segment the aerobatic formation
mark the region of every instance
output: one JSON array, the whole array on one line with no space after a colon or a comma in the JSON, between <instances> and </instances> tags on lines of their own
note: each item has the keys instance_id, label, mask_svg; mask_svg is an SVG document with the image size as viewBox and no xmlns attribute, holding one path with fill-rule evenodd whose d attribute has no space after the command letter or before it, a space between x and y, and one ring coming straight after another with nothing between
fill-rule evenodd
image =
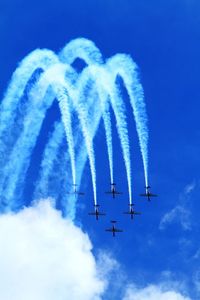
<instances>
[{"instance_id":1,"label":"aerobatic formation","mask_svg":"<svg viewBox=\"0 0 200 300\"><path fill-rule=\"evenodd\" d=\"M22 198L26 183L26 177L33 159L33 155L38 142L43 124L52 105L57 101L61 116L60 120L54 121L42 151L39 171L35 177L33 200L40 198L51 196L57 201L57 206L62 209L63 213L74 219L77 196L82 195L79 188L85 164L88 158L91 173L94 202L94 212L90 213L98 218L105 213L100 212L97 196L95 151L93 141L98 131L99 123L103 120L109 163L111 189L108 193L114 197L119 194L114 183L111 111L112 109L116 122L116 126L121 146L126 171L129 197L129 212L131 218L138 213L133 209L130 147L126 114L126 106L116 77L120 77L127 92L135 121L144 168L144 176L146 189L143 195L149 200L152 195L148 182L148 136L147 119L142 87L137 76L137 66L129 55L117 54L105 61L99 50L92 41L82 38L71 40L58 54L46 49L39 49L35 50L25 57L14 72L0 107L0 164L1 174L0 179L1 205L1 211L16 210L23 206L29 204ZM84 63L84 68L79 72L75 69L74 64L77 59ZM115 221L112 221L112 229L107 229L114 234L119 231L116 227Z\"/></svg>"}]
</instances>

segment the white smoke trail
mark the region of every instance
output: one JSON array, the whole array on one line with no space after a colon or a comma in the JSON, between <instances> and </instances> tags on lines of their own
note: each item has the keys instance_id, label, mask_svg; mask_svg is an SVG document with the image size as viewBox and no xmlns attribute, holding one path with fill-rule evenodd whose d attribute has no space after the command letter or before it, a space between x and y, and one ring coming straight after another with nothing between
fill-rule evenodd
<instances>
[{"instance_id":1,"label":"white smoke trail","mask_svg":"<svg viewBox=\"0 0 200 300\"><path fill-rule=\"evenodd\" d=\"M62 50L59 55L61 61L68 64L72 64L77 58L81 59L88 65L101 64L103 63L102 56L99 50L92 41L83 38L79 38L68 43ZM87 150L89 159L92 178L94 197L94 201L95 205L97 204L96 187L96 180L95 159L93 145L91 136L88 134L88 130L87 126L88 122L88 112L85 106L87 102L84 98L84 93L85 83L80 83L79 86L80 88L78 98L75 102L75 107L81 124L83 135L84 136Z\"/></svg>"},{"instance_id":2,"label":"white smoke trail","mask_svg":"<svg viewBox=\"0 0 200 300\"><path fill-rule=\"evenodd\" d=\"M71 110L69 102L69 98L63 91L59 90L57 90L57 98L59 102L60 109L65 130L67 142L68 144L70 158L72 173L73 185L77 184L76 183L76 175L75 156L75 152L73 136L72 132L71 117Z\"/></svg>"},{"instance_id":3,"label":"white smoke trail","mask_svg":"<svg viewBox=\"0 0 200 300\"><path fill-rule=\"evenodd\" d=\"M73 73L71 68L65 66L61 65L56 65L49 69L45 73L41 75L39 81L32 89L30 93L30 98L32 98L32 104L25 118L24 123L24 127L21 135L17 141L10 156L10 159L5 169L4 174L5 179L8 180L7 188L5 192L8 198L8 199L12 199L21 174L21 177L24 178L25 173L28 167L32 150L35 145L41 126L47 110L52 104L55 96L56 96L62 101L58 102L61 103L61 109L63 104L62 103L63 99L67 99L60 92L60 90L58 94L58 87L63 84L64 80L63 78L64 74L63 70L67 70L70 69L70 79ZM75 180L75 160L74 149L71 126L70 117L70 112L67 111L67 103L65 103L65 110L61 110L62 119L64 124L68 143L70 152L70 159L72 168L73 176L74 174L73 180ZM45 96L50 85L57 90L51 95ZM76 73L74 71L74 78L76 77ZM53 74L54 74L53 80L51 79Z\"/></svg>"},{"instance_id":4,"label":"white smoke trail","mask_svg":"<svg viewBox=\"0 0 200 300\"><path fill-rule=\"evenodd\" d=\"M144 167L145 181L146 186L148 186L148 135L147 118L145 106L143 89L138 79L137 70L137 66L133 60L128 55L122 54L117 54L108 61L109 70L113 70L112 71L114 81L118 74L123 80L129 96L131 105L133 110L133 114L135 118L140 147L142 155L143 163Z\"/></svg>"},{"instance_id":5,"label":"white smoke trail","mask_svg":"<svg viewBox=\"0 0 200 300\"><path fill-rule=\"evenodd\" d=\"M89 122L88 117L88 111L85 99L84 94L85 83L83 83L78 90L79 91L78 96L74 102L75 104L75 108L80 122L83 135L85 140L90 166L91 171L93 188L94 196L94 204L97 205L97 200L96 181L96 177L95 158L93 144L92 137L88 126Z\"/></svg>"},{"instance_id":6,"label":"white smoke trail","mask_svg":"<svg viewBox=\"0 0 200 300\"><path fill-rule=\"evenodd\" d=\"M11 80L11 81L0 107L0 139L6 128L11 126L11 123L14 119L14 114L18 103L23 94L28 81L31 77L35 70L40 69L44 71L49 67L54 64L58 62L58 58L52 51L44 49L43 50L37 49L24 58L19 65L19 66L13 74Z\"/></svg>"},{"instance_id":7,"label":"white smoke trail","mask_svg":"<svg viewBox=\"0 0 200 300\"><path fill-rule=\"evenodd\" d=\"M62 124L57 124L54 131L47 144L43 156L39 178L34 195L34 199L41 198L41 197L52 196L48 192L49 182L49 178L52 177L52 172L56 178L59 176L58 171L59 167L54 168L53 163L56 159L56 164L58 164L57 158L60 144L64 136L64 129ZM77 129L75 132L75 146L77 150L77 186L78 190L87 158L87 152L84 143L81 143L82 138L79 133ZM77 199L76 197L69 197L69 194L67 200L68 205L64 207L64 214L73 219L75 218L75 206ZM95 109L91 118L93 119L91 130L91 135L93 139L97 131L99 124L101 116L101 112L99 109ZM94 105L94 99L96 99L95 90L92 86L90 92L89 90L89 95L87 95L88 110L91 112ZM63 192L64 195L66 192L66 186ZM63 160L59 163L63 166Z\"/></svg>"},{"instance_id":8,"label":"white smoke trail","mask_svg":"<svg viewBox=\"0 0 200 300\"><path fill-rule=\"evenodd\" d=\"M112 138L112 130L111 119L110 115L109 108L105 111L103 111L102 116L103 116L105 131L106 136L106 140L108 152L109 165L110 171L110 178L112 184L114 182L113 167L113 155Z\"/></svg>"},{"instance_id":9,"label":"white smoke trail","mask_svg":"<svg viewBox=\"0 0 200 300\"><path fill-rule=\"evenodd\" d=\"M62 50L59 55L60 61L70 65L78 58L82 60L88 65L101 64L103 63L102 56L99 50L93 42L87 39L83 38L77 38L77 39L70 41Z\"/></svg>"},{"instance_id":10,"label":"white smoke trail","mask_svg":"<svg viewBox=\"0 0 200 300\"><path fill-rule=\"evenodd\" d=\"M72 172L73 184L76 184L76 175L75 156L75 152L73 136L72 129L71 114L72 116L73 107L65 87L65 84L69 90L72 90L71 81L75 81L77 77L76 73L70 66L62 64L57 64L48 70L45 74L42 80L47 81L47 84L51 85L54 91L60 106L61 117L64 125L66 137L68 145L70 160Z\"/></svg>"},{"instance_id":11,"label":"white smoke trail","mask_svg":"<svg viewBox=\"0 0 200 300\"><path fill-rule=\"evenodd\" d=\"M130 154L130 150L128 133L127 124L126 120L125 107L117 87L114 87L110 93L110 97L112 105L116 120L117 129L120 141L124 160L126 169L128 185L129 199L130 204L132 204L132 198L131 177L131 171Z\"/></svg>"},{"instance_id":12,"label":"white smoke trail","mask_svg":"<svg viewBox=\"0 0 200 300\"><path fill-rule=\"evenodd\" d=\"M131 204L132 202L131 175L130 154L128 133L126 120L125 107L122 99L116 85L112 82L110 74L109 69L101 66L89 66L84 70L82 74L83 78L83 82L87 82L88 79L95 81L97 88L101 105L102 111L105 111L106 105L106 99L109 99L113 109L116 118L117 124L117 128L120 140L124 158L126 169L128 184L129 196L129 200ZM108 117L104 115L105 119L104 120L104 125L106 121L106 124L105 128L106 132L108 152L110 153L109 160L110 165L113 170L112 153L112 140L110 136L111 127L108 120L105 118ZM105 96L107 92L107 97ZM111 174L113 172L111 169Z\"/></svg>"},{"instance_id":13,"label":"white smoke trail","mask_svg":"<svg viewBox=\"0 0 200 300\"><path fill-rule=\"evenodd\" d=\"M1 165L2 173L0 185L0 193L5 192L9 204L10 199L14 199L16 188L23 185L23 180L30 162L30 157L48 108L52 105L54 98L58 99L69 152L69 160L71 164L73 182L79 185L86 160L87 154L91 171L95 205L97 202L95 156L93 140L98 128L101 117L103 118L107 145L111 180L113 183L113 162L112 129L109 108L111 104L115 116L126 169L130 204L132 200L131 174L130 151L125 106L115 79L119 75L123 80L129 96L135 119L143 161L146 185L148 185L148 165L147 144L148 140L147 121L142 88L137 78L136 65L128 56L121 54L109 59L105 66L100 52L93 42L81 38L72 41L65 46L58 57L52 52L47 50L36 50L24 59L21 65L15 72L7 93L0 108L0 138L7 129L13 128L13 121L12 117L16 114L19 101L23 98L26 85L35 72L40 68L43 72L38 80L33 84L27 104L27 110L23 118L23 126L20 136L16 135L13 149L8 145L11 152L6 166ZM53 137L58 143L51 149L45 150L40 178L40 183L49 180L52 165L47 163L51 155L55 157L59 147L59 130L55 130ZM86 147L74 143L74 137L78 140L81 132L73 133L71 117L75 111L77 114ZM70 66L78 57L87 65L79 75ZM6 146L2 138L2 154ZM79 149L75 160L75 150ZM47 164L46 176L44 169Z\"/></svg>"},{"instance_id":14,"label":"white smoke trail","mask_svg":"<svg viewBox=\"0 0 200 300\"><path fill-rule=\"evenodd\" d=\"M0 189L4 188L3 193L6 195L8 207L13 208L13 202L15 198L14 196L17 186L23 186L24 178L30 162L30 158L31 154L36 142L42 123L46 113L47 107L43 106L36 108L38 109L32 107L31 111L27 115L24 122L24 127L23 134L19 138L16 143L10 155L9 160L4 169L3 175L4 181ZM45 98L49 101L51 98L49 95ZM6 187L3 186L6 181Z\"/></svg>"},{"instance_id":15,"label":"white smoke trail","mask_svg":"<svg viewBox=\"0 0 200 300\"><path fill-rule=\"evenodd\" d=\"M41 164L41 168L39 176L39 179L36 184L36 189L34 193L34 199L39 199L49 197L48 192L49 178L53 170L54 163L57 159L59 149L62 142L64 138L65 133L64 128L62 122L56 122L53 133L51 134L47 143L45 147ZM55 176L58 176L57 172Z\"/></svg>"}]
</instances>

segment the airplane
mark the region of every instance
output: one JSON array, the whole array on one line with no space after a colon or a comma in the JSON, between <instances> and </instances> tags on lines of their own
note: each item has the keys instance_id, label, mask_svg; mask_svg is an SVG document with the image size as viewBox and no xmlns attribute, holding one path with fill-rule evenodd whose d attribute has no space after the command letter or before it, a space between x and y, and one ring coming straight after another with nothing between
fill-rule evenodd
<instances>
[{"instance_id":1,"label":"airplane","mask_svg":"<svg viewBox=\"0 0 200 300\"><path fill-rule=\"evenodd\" d=\"M100 216L104 216L107 214L100 212L99 213L98 207L101 206L97 204L93 205L95 206L95 211L93 212L88 213L88 215L91 215L95 216L97 221L98 221L99 217Z\"/></svg>"},{"instance_id":2,"label":"airplane","mask_svg":"<svg viewBox=\"0 0 200 300\"><path fill-rule=\"evenodd\" d=\"M133 204L129 204L130 210L129 212L124 212L124 214L128 214L132 217L130 218L133 219L134 215L141 215L141 213L139 212L134 211L133 206L135 205Z\"/></svg>"},{"instance_id":3,"label":"airplane","mask_svg":"<svg viewBox=\"0 0 200 300\"><path fill-rule=\"evenodd\" d=\"M146 186L148 187L145 187L146 191L145 194L140 194L140 196L147 197L148 199L149 202L151 197L156 197L159 195L153 194L150 192L150 186Z\"/></svg>"},{"instance_id":4,"label":"airplane","mask_svg":"<svg viewBox=\"0 0 200 300\"><path fill-rule=\"evenodd\" d=\"M112 225L113 224L111 228L107 229L105 229L105 231L110 232L112 232L113 237L115 237L115 233L118 232L123 232L123 230L119 229L118 230L115 226L116 221L111 221Z\"/></svg>"},{"instance_id":5,"label":"airplane","mask_svg":"<svg viewBox=\"0 0 200 300\"><path fill-rule=\"evenodd\" d=\"M85 195L85 193L77 191L77 184L73 184L74 190L74 191L66 193L68 194L81 195Z\"/></svg>"},{"instance_id":6,"label":"airplane","mask_svg":"<svg viewBox=\"0 0 200 300\"><path fill-rule=\"evenodd\" d=\"M115 183L111 183L111 191L104 192L107 194L111 194L114 199L116 195L118 195L122 194L122 192L118 192L116 189L116 184Z\"/></svg>"}]
</instances>

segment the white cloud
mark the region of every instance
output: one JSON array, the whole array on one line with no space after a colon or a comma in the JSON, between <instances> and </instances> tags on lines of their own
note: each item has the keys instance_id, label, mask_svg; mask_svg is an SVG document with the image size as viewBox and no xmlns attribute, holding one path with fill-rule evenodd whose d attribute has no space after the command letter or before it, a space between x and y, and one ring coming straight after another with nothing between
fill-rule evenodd
<instances>
[{"instance_id":1,"label":"white cloud","mask_svg":"<svg viewBox=\"0 0 200 300\"><path fill-rule=\"evenodd\" d=\"M184 190L183 191L179 196L178 204L172 209L163 216L160 222L159 227L160 230L164 230L169 224L174 223L179 223L181 226L183 230L191 230L192 225L191 224L191 213L189 205L187 205L190 198L191 194L196 187L197 183L194 181L193 182L185 186Z\"/></svg>"},{"instance_id":2,"label":"white cloud","mask_svg":"<svg viewBox=\"0 0 200 300\"><path fill-rule=\"evenodd\" d=\"M170 289L165 290L163 287L154 285L150 285L144 288L142 288L140 289L133 285L130 285L127 289L127 290L123 299L124 300L158 300L156 299L163 300L191 300L191 299L185 296L174 290L170 290Z\"/></svg>"},{"instance_id":3,"label":"white cloud","mask_svg":"<svg viewBox=\"0 0 200 300\"><path fill-rule=\"evenodd\" d=\"M48 200L39 203L31 208L27 208L16 214L9 214L0 216L0 299L7 300L65 300L69 299L84 300L94 300L101 299L101 295L104 291L106 284L104 280L99 278L97 266L95 259L91 251L92 246L87 234L84 233L70 221L62 218L59 212L52 208Z\"/></svg>"},{"instance_id":4,"label":"white cloud","mask_svg":"<svg viewBox=\"0 0 200 300\"><path fill-rule=\"evenodd\" d=\"M94 255L93 256L91 243L86 233L76 226L69 220L63 219L60 213L52 207L50 200L44 200L39 202L32 207L24 209L16 214L8 214L0 216L0 299L5 300L87 300L113 299L134 300L192 300L176 292L176 287L166 288L164 290L162 285L150 285L142 289L137 288L134 284L130 285L126 285L127 278L120 264L113 258L111 253L101 251L96 259Z\"/></svg>"},{"instance_id":5,"label":"white cloud","mask_svg":"<svg viewBox=\"0 0 200 300\"><path fill-rule=\"evenodd\" d=\"M193 182L185 186L184 193L184 194L188 195L189 194L194 190L196 186L196 182L194 180Z\"/></svg>"},{"instance_id":6,"label":"white cloud","mask_svg":"<svg viewBox=\"0 0 200 300\"><path fill-rule=\"evenodd\" d=\"M161 220L158 228L162 230L166 228L166 226L172 223L176 223L175 222L180 224L184 230L190 230L191 228L190 215L191 215L190 211L189 211L182 206L178 205L169 212L165 214Z\"/></svg>"}]
</instances>

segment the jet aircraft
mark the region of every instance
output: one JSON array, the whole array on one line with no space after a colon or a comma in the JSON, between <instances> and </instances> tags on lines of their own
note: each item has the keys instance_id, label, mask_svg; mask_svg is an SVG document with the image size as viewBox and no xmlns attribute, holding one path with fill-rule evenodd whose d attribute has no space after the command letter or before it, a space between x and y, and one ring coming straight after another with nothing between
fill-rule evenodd
<instances>
[{"instance_id":1,"label":"jet aircraft","mask_svg":"<svg viewBox=\"0 0 200 300\"><path fill-rule=\"evenodd\" d=\"M115 183L111 183L111 191L104 192L107 194L111 194L113 198L115 198L117 194L118 195L122 194L122 192L118 192L116 189L116 184Z\"/></svg>"},{"instance_id":2,"label":"jet aircraft","mask_svg":"<svg viewBox=\"0 0 200 300\"><path fill-rule=\"evenodd\" d=\"M153 197L157 197L157 195L150 192L150 186L146 186L148 187L145 187L146 190L145 194L140 194L140 196L145 197L147 197L148 201L152 200L149 198Z\"/></svg>"},{"instance_id":3,"label":"jet aircraft","mask_svg":"<svg viewBox=\"0 0 200 300\"><path fill-rule=\"evenodd\" d=\"M141 213L140 212L136 212L133 208L134 204L129 204L130 210L129 212L124 212L124 214L128 214L132 217L130 218L133 219L134 215L141 215Z\"/></svg>"},{"instance_id":4,"label":"jet aircraft","mask_svg":"<svg viewBox=\"0 0 200 300\"><path fill-rule=\"evenodd\" d=\"M111 228L105 229L105 231L110 232L112 232L113 237L115 237L116 234L114 233L119 232L123 232L123 230L119 229L117 229L115 225L116 223L116 221L111 221L112 225L113 224Z\"/></svg>"},{"instance_id":5,"label":"jet aircraft","mask_svg":"<svg viewBox=\"0 0 200 300\"><path fill-rule=\"evenodd\" d=\"M100 215L101 216L105 216L106 214L102 212L99 212L99 209L98 209L100 205L96 204L94 205L95 207L95 211L93 212L88 213L88 215L90 215L95 216L97 221L98 221Z\"/></svg>"}]
</instances>

